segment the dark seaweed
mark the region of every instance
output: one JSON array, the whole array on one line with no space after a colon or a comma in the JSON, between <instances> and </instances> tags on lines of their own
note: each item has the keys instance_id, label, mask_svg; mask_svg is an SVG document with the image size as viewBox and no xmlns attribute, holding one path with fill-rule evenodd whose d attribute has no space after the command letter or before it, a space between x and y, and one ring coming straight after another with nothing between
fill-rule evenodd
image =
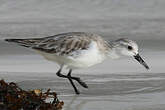
<instances>
[{"instance_id":1,"label":"dark seaweed","mask_svg":"<svg viewBox=\"0 0 165 110\"><path fill-rule=\"evenodd\" d=\"M55 92L51 92L49 88L46 92L43 92L40 90L27 91L23 90L17 86L17 84L13 82L9 83L7 83L3 80L0 80L0 110L61 110L64 104L63 102L58 100L57 95ZM49 103L44 100L48 99L49 98L53 98L53 101Z\"/></svg>"}]
</instances>

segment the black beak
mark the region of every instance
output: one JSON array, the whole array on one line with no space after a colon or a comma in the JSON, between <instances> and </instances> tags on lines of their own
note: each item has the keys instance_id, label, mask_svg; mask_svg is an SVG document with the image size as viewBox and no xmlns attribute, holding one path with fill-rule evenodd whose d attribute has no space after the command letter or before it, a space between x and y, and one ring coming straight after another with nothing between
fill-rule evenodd
<instances>
[{"instance_id":1,"label":"black beak","mask_svg":"<svg viewBox=\"0 0 165 110\"><path fill-rule=\"evenodd\" d=\"M140 56L139 54L138 54L134 56L135 59L147 69L149 69L149 67L145 62Z\"/></svg>"}]
</instances>

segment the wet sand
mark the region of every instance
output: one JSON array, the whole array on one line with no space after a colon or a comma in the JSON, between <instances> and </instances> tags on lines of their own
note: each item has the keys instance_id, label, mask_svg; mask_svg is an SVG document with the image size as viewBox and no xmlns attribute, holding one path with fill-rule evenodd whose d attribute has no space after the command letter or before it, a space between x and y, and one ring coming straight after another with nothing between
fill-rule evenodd
<instances>
[{"instance_id":1,"label":"wet sand","mask_svg":"<svg viewBox=\"0 0 165 110\"><path fill-rule=\"evenodd\" d=\"M5 49L6 48L8 52L1 55L0 58L0 77L8 81L14 81L18 83L21 87L28 90L37 88L45 90L49 88L56 91L59 95L59 98L65 102L64 110L98 110L102 109L107 110L165 110L165 103L164 99L165 93L165 79L164 62L163 62L165 51L152 51L147 49L143 49L141 53L150 67L151 69L148 71L137 62L131 58L122 59L116 60L108 60L103 63L88 69L74 71L73 75L81 77L88 85L90 89L83 89L80 85L76 83L81 93L80 95L75 95L73 90L68 80L57 77L55 73L58 69L58 65L54 63L47 61L40 56L29 50L12 44L8 47L8 43L2 43ZM64 71L66 74L67 70ZM14 48L11 47L14 46Z\"/></svg>"}]
</instances>

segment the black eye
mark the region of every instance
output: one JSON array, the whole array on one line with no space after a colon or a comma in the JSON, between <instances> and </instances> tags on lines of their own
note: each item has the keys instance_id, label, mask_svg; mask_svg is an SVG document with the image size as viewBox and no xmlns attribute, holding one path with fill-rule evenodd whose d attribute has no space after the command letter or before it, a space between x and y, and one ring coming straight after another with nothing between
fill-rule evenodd
<instances>
[{"instance_id":1,"label":"black eye","mask_svg":"<svg viewBox=\"0 0 165 110\"><path fill-rule=\"evenodd\" d=\"M132 46L128 46L128 50L132 50L133 49Z\"/></svg>"}]
</instances>

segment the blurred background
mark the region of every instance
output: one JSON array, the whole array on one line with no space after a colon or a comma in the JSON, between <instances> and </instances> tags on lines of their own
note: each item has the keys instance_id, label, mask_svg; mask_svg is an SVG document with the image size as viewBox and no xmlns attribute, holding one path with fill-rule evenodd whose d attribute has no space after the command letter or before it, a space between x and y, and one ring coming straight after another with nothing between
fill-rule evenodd
<instances>
[{"instance_id":1,"label":"blurred background","mask_svg":"<svg viewBox=\"0 0 165 110\"><path fill-rule=\"evenodd\" d=\"M75 31L84 31L96 33L106 37L126 37L138 40L165 40L165 24L164 20L165 16L164 12L165 8L165 0L101 0L51 0L47 1L43 0L27 0L29 1L21 0L0 0L0 34L2 39L7 37L11 38L30 37L42 37L56 34L64 32Z\"/></svg>"},{"instance_id":2,"label":"blurred background","mask_svg":"<svg viewBox=\"0 0 165 110\"><path fill-rule=\"evenodd\" d=\"M3 78L9 81L15 81L26 89L41 88L43 89L52 88L61 94L60 97L65 101L65 110L98 110L102 109L107 110L132 110L165 110L165 102L164 98L165 92L165 72L164 68L165 62L165 11L165 0L0 0L0 78ZM131 58L125 59L120 59L116 61L112 60L108 60L104 63L88 69L75 71L75 74L79 75L88 83L90 88L87 90L81 88L82 96L73 96L74 93L71 87L66 80L62 80L54 75L58 69L58 65L45 60L34 52L26 48L4 42L3 39L8 38L25 38L44 37L66 32L70 32L72 31L79 31L95 33L101 35L107 40L112 40L123 37L137 41L140 48L140 53L144 58L150 67L151 68L148 72L144 68Z\"/></svg>"},{"instance_id":3,"label":"blurred background","mask_svg":"<svg viewBox=\"0 0 165 110\"><path fill-rule=\"evenodd\" d=\"M163 43L165 39L165 21L164 23L165 17L164 11L165 9L165 0L101 0L51 0L47 1L43 0L27 0L29 1L21 0L0 0L0 39L9 38L22 38L39 37L43 37L57 34L65 32L75 31L79 31L90 32L98 34L108 39L116 39L122 37L130 38L134 40L139 40L143 44L140 44L151 48L151 47L146 44L153 42L152 43L152 48L156 49L161 46L165 47ZM144 41L147 43L143 43Z\"/></svg>"}]
</instances>

